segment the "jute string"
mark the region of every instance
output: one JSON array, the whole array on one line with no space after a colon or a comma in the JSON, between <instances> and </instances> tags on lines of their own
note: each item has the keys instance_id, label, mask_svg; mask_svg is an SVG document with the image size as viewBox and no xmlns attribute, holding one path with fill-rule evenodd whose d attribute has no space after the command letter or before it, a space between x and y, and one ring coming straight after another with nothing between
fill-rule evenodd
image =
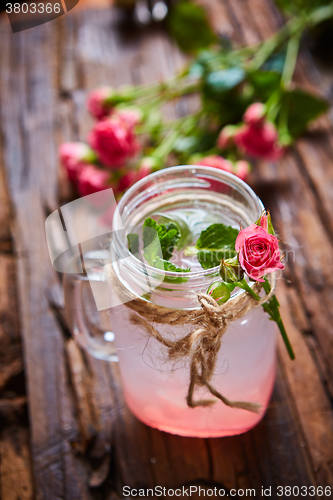
<instances>
[{"instance_id":1,"label":"jute string","mask_svg":"<svg viewBox=\"0 0 333 500\"><path fill-rule=\"evenodd\" d=\"M207 294L198 294L197 298L201 308L189 310L173 309L157 305L132 295L123 287L115 276L110 264L107 268L108 278L116 288L125 306L131 309L130 320L133 324L144 328L147 333L167 348L169 360L175 360L181 358L190 358L190 380L186 398L187 405L192 408L200 406L204 407L215 403L216 399L194 399L195 388L205 386L213 397L218 399L228 406L234 408L238 408L257 413L260 411L260 405L256 403L243 401L232 401L215 389L210 382L214 372L218 353L220 349L223 336L230 324L243 316L253 308L261 305L270 299L274 292L276 281L276 277L274 273L269 276L271 291L258 302L247 293L238 294L231 298L224 305L218 305L214 299ZM177 340L171 340L165 337L154 327L152 323L174 325L193 324L193 330L183 337ZM256 283L253 290L259 293L261 289L260 284Z\"/></svg>"}]
</instances>

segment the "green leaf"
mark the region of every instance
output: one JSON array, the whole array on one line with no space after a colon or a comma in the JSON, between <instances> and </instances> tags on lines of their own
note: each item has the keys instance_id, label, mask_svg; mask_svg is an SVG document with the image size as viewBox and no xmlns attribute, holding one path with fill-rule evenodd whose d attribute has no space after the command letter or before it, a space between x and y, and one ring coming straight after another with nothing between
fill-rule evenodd
<instances>
[{"instance_id":1,"label":"green leaf","mask_svg":"<svg viewBox=\"0 0 333 500\"><path fill-rule=\"evenodd\" d=\"M167 271L175 272L179 272L183 273L190 272L190 268L182 268L178 267L171 262L160 258L156 257L153 263L153 266L159 269L161 269ZM188 278L181 276L177 276L173 277L169 276L165 276L164 281L166 282L173 283L177 283L186 282Z\"/></svg>"},{"instance_id":2,"label":"green leaf","mask_svg":"<svg viewBox=\"0 0 333 500\"><path fill-rule=\"evenodd\" d=\"M192 241L193 236L191 231L184 219L179 216L173 214L173 216L171 217L165 214L156 213L155 215L159 217L158 219L158 223L161 224L176 226L179 232L179 238L176 246L178 250L182 249Z\"/></svg>"},{"instance_id":3,"label":"green leaf","mask_svg":"<svg viewBox=\"0 0 333 500\"><path fill-rule=\"evenodd\" d=\"M185 154L189 155L193 153L197 150L198 140L199 138L196 136L182 136L184 137L179 137L174 145L173 151L180 154Z\"/></svg>"},{"instance_id":4,"label":"green leaf","mask_svg":"<svg viewBox=\"0 0 333 500\"><path fill-rule=\"evenodd\" d=\"M128 244L128 248L131 253L137 257L138 257L139 253L139 235L135 233L131 233L127 235Z\"/></svg>"},{"instance_id":5,"label":"green leaf","mask_svg":"<svg viewBox=\"0 0 333 500\"><path fill-rule=\"evenodd\" d=\"M266 101L280 86L281 75L277 71L265 70L257 70L259 71L251 72L248 76L249 82L253 85L254 91L254 98L260 100L260 102Z\"/></svg>"},{"instance_id":6,"label":"green leaf","mask_svg":"<svg viewBox=\"0 0 333 500\"><path fill-rule=\"evenodd\" d=\"M294 1L286 0L275 0L275 2L280 9L289 14L298 15L311 11L318 7L325 5L329 5L332 0L292 0Z\"/></svg>"},{"instance_id":7,"label":"green leaf","mask_svg":"<svg viewBox=\"0 0 333 500\"><path fill-rule=\"evenodd\" d=\"M285 90L282 96L281 109L279 114L281 127L279 125L279 133L282 127L283 135L282 140L284 144L289 144L303 133L305 132L309 123L320 115L328 110L329 104L326 100L318 96L311 94L299 89L293 90Z\"/></svg>"},{"instance_id":8,"label":"green leaf","mask_svg":"<svg viewBox=\"0 0 333 500\"><path fill-rule=\"evenodd\" d=\"M274 72L282 73L284 67L286 56L286 49L282 50L277 53L275 53L269 58L267 60L262 67L263 69L264 70Z\"/></svg>"},{"instance_id":9,"label":"green leaf","mask_svg":"<svg viewBox=\"0 0 333 500\"><path fill-rule=\"evenodd\" d=\"M236 255L235 246L235 242L239 231L233 227L222 224L211 224L208 228L201 232L199 239L197 240L196 247L198 251L197 257L202 267L206 269L219 265L222 259L230 258Z\"/></svg>"},{"instance_id":10,"label":"green leaf","mask_svg":"<svg viewBox=\"0 0 333 500\"><path fill-rule=\"evenodd\" d=\"M162 257L163 259L167 260L171 258L173 250L180 238L180 232L177 226L174 222L169 222L166 224L160 224L151 218L147 218L144 223L143 228L143 235L144 255L148 263L152 265L156 256Z\"/></svg>"},{"instance_id":11,"label":"green leaf","mask_svg":"<svg viewBox=\"0 0 333 500\"><path fill-rule=\"evenodd\" d=\"M203 7L196 4L188 0L181 0L172 4L167 21L168 30L170 34L176 41L183 51L192 53L209 46L216 41L217 38L210 25L206 11Z\"/></svg>"},{"instance_id":12,"label":"green leaf","mask_svg":"<svg viewBox=\"0 0 333 500\"><path fill-rule=\"evenodd\" d=\"M243 81L245 77L245 73L243 69L239 67L231 67L231 68L210 72L205 80L205 85L207 90L213 94L218 95L223 93L235 87Z\"/></svg>"}]
</instances>

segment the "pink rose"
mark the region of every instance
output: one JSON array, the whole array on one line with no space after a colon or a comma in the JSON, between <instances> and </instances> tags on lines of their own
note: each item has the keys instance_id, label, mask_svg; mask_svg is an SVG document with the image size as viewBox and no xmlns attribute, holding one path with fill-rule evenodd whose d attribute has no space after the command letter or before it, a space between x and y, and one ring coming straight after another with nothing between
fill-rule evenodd
<instances>
[{"instance_id":1,"label":"pink rose","mask_svg":"<svg viewBox=\"0 0 333 500\"><path fill-rule=\"evenodd\" d=\"M92 160L93 153L89 147L83 143L77 142L75 143L65 143L60 146L59 150L59 154L60 160L67 173L68 176L71 181L76 181L79 171L84 167L85 163Z\"/></svg>"},{"instance_id":2,"label":"pink rose","mask_svg":"<svg viewBox=\"0 0 333 500\"><path fill-rule=\"evenodd\" d=\"M144 164L140 166L136 173L136 182L142 179L151 173L152 173L152 168L148 165L144 165Z\"/></svg>"},{"instance_id":3,"label":"pink rose","mask_svg":"<svg viewBox=\"0 0 333 500\"><path fill-rule=\"evenodd\" d=\"M245 123L249 125L257 125L263 122L265 114L265 105L259 102L255 102L248 107L245 113L243 118Z\"/></svg>"},{"instance_id":4,"label":"pink rose","mask_svg":"<svg viewBox=\"0 0 333 500\"><path fill-rule=\"evenodd\" d=\"M137 182L148 175L152 172L152 168L150 165L149 159L143 159L138 169L136 170L131 170L122 175L118 181L117 192L122 192L129 188L136 182Z\"/></svg>"},{"instance_id":5,"label":"pink rose","mask_svg":"<svg viewBox=\"0 0 333 500\"><path fill-rule=\"evenodd\" d=\"M135 155L140 148L133 130L124 120L117 116L111 116L96 123L91 132L89 140L91 146L97 153L102 163L111 168L115 168L123 165L127 160Z\"/></svg>"},{"instance_id":6,"label":"pink rose","mask_svg":"<svg viewBox=\"0 0 333 500\"><path fill-rule=\"evenodd\" d=\"M285 269L281 261L279 246L277 237L273 234L269 234L265 226L265 220L261 220L262 226L256 224L252 224L248 227L240 231L236 239L235 248L238 254L239 263L249 277L256 281L264 282L262 277L267 274L279 269Z\"/></svg>"},{"instance_id":7,"label":"pink rose","mask_svg":"<svg viewBox=\"0 0 333 500\"><path fill-rule=\"evenodd\" d=\"M111 106L108 104L107 99L111 96L113 92L112 88L108 87L102 87L91 92L88 97L87 103L87 107L89 111L95 118L99 120L105 117L109 114L111 110Z\"/></svg>"},{"instance_id":8,"label":"pink rose","mask_svg":"<svg viewBox=\"0 0 333 500\"><path fill-rule=\"evenodd\" d=\"M239 148L247 154L256 157L264 159L273 160L279 159L285 150L278 144L278 135L275 126L269 122L262 122L255 125L244 124L236 133L234 137L235 142Z\"/></svg>"},{"instance_id":9,"label":"pink rose","mask_svg":"<svg viewBox=\"0 0 333 500\"><path fill-rule=\"evenodd\" d=\"M211 167L226 171L232 173L233 173L233 166L231 162L221 156L215 155L210 155L201 159L195 164L199 165Z\"/></svg>"},{"instance_id":10,"label":"pink rose","mask_svg":"<svg viewBox=\"0 0 333 500\"><path fill-rule=\"evenodd\" d=\"M78 176L78 191L81 196L85 196L108 188L112 187L109 181L111 175L107 171L100 169L93 165L85 165L81 170Z\"/></svg>"},{"instance_id":11,"label":"pink rose","mask_svg":"<svg viewBox=\"0 0 333 500\"><path fill-rule=\"evenodd\" d=\"M130 127L134 127L140 123L142 121L143 115L142 111L138 108L133 107L129 107L127 108L122 108L116 111L116 115L122 119L123 119L126 124Z\"/></svg>"},{"instance_id":12,"label":"pink rose","mask_svg":"<svg viewBox=\"0 0 333 500\"><path fill-rule=\"evenodd\" d=\"M250 166L248 162L244 160L238 161L234 164L229 160L217 155L211 155L201 159L201 160L195 163L198 165L207 166L215 168L226 171L235 175L245 181L247 180L248 175L250 171Z\"/></svg>"},{"instance_id":13,"label":"pink rose","mask_svg":"<svg viewBox=\"0 0 333 500\"><path fill-rule=\"evenodd\" d=\"M117 192L122 192L129 188L130 186L136 182L137 174L138 173L134 170L130 170L119 178L117 185Z\"/></svg>"},{"instance_id":14,"label":"pink rose","mask_svg":"<svg viewBox=\"0 0 333 500\"><path fill-rule=\"evenodd\" d=\"M246 182L250 172L251 168L249 162L245 160L239 160L238 162L237 160L233 168L233 173L241 179Z\"/></svg>"},{"instance_id":15,"label":"pink rose","mask_svg":"<svg viewBox=\"0 0 333 500\"><path fill-rule=\"evenodd\" d=\"M150 156L145 156L147 157L143 157L139 164L138 170L137 173L137 181L145 177L154 171L160 169L162 165L160 160L154 157Z\"/></svg>"},{"instance_id":16,"label":"pink rose","mask_svg":"<svg viewBox=\"0 0 333 500\"><path fill-rule=\"evenodd\" d=\"M228 147L232 146L233 142L233 138L238 128L237 126L233 125L228 125L224 127L223 127L219 134L217 141L217 145L219 149L223 150L228 148Z\"/></svg>"}]
</instances>

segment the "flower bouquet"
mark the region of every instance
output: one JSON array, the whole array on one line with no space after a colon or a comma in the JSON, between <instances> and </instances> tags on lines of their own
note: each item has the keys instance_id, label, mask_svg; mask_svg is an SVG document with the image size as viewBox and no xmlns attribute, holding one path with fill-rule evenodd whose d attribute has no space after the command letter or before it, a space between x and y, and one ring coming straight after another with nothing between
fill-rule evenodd
<instances>
[{"instance_id":1,"label":"flower bouquet","mask_svg":"<svg viewBox=\"0 0 333 500\"><path fill-rule=\"evenodd\" d=\"M307 129L310 122L327 110L328 104L325 99L295 87L292 80L303 31L333 17L333 6L329 4L298 12L272 37L255 46L234 48L224 40L220 45L201 51L180 73L170 80L143 86L128 86L118 89L107 87L94 90L88 97L88 109L96 120L88 139L88 143L64 143L60 149L60 159L70 178L82 196L111 186L116 194L120 195L137 180L155 171L173 164L196 164L209 166L228 171L247 181L253 159L278 160L292 143ZM186 115L173 120L165 118L163 114L164 105L183 98L186 107L186 96L197 96L195 107L188 105Z\"/></svg>"}]
</instances>

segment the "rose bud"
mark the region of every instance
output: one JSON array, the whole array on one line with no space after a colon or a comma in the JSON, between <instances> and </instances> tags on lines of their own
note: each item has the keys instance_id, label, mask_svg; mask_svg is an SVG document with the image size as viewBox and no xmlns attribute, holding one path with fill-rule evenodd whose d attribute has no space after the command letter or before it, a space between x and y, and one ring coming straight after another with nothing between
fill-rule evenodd
<instances>
[{"instance_id":1,"label":"rose bud","mask_svg":"<svg viewBox=\"0 0 333 500\"><path fill-rule=\"evenodd\" d=\"M85 196L108 188L112 187L109 182L110 176L109 172L96 167L95 165L85 165L80 172L77 179L78 183L78 191L81 196Z\"/></svg>"},{"instance_id":2,"label":"rose bud","mask_svg":"<svg viewBox=\"0 0 333 500\"><path fill-rule=\"evenodd\" d=\"M134 170L130 170L120 177L117 184L117 192L123 192L136 182L137 178L137 172Z\"/></svg>"},{"instance_id":3,"label":"rose bud","mask_svg":"<svg viewBox=\"0 0 333 500\"><path fill-rule=\"evenodd\" d=\"M99 158L104 165L112 169L115 169L125 164L128 159L134 156L139 151L140 147L132 127L127 124L123 119L118 116L112 116L97 122L91 132L89 140L91 146L97 153Z\"/></svg>"},{"instance_id":4,"label":"rose bud","mask_svg":"<svg viewBox=\"0 0 333 500\"><path fill-rule=\"evenodd\" d=\"M237 257L226 259L221 261L220 270L220 275L223 281L228 282L226 283L231 283L242 280L243 276L244 276L244 272L239 263Z\"/></svg>"},{"instance_id":5,"label":"rose bud","mask_svg":"<svg viewBox=\"0 0 333 500\"><path fill-rule=\"evenodd\" d=\"M146 156L148 157L143 157L139 164L138 170L137 173L137 180L139 180L143 178L153 172L161 168L161 161L158 159L152 156Z\"/></svg>"},{"instance_id":6,"label":"rose bud","mask_svg":"<svg viewBox=\"0 0 333 500\"><path fill-rule=\"evenodd\" d=\"M272 222L271 217L269 212L265 212L258 220L256 223L258 225L264 228L267 232L271 234L275 234L275 231Z\"/></svg>"},{"instance_id":7,"label":"rose bud","mask_svg":"<svg viewBox=\"0 0 333 500\"><path fill-rule=\"evenodd\" d=\"M233 142L233 138L238 128L237 126L231 125L226 125L228 126L223 127L219 134L217 141L217 146L222 150L226 149L231 146L232 146Z\"/></svg>"},{"instance_id":8,"label":"rose bud","mask_svg":"<svg viewBox=\"0 0 333 500\"><path fill-rule=\"evenodd\" d=\"M265 105L259 102L257 102L250 105L245 112L244 116L243 118L245 123L249 125L258 125L262 123L264 119L266 110Z\"/></svg>"},{"instance_id":9,"label":"rose bud","mask_svg":"<svg viewBox=\"0 0 333 500\"><path fill-rule=\"evenodd\" d=\"M102 87L91 92L88 97L87 103L87 107L89 111L95 118L99 120L107 116L112 110L112 105L111 101L114 93L113 89L110 87Z\"/></svg>"},{"instance_id":10,"label":"rose bud","mask_svg":"<svg viewBox=\"0 0 333 500\"><path fill-rule=\"evenodd\" d=\"M194 164L211 167L226 171L232 173L233 173L233 167L232 162L218 155L210 155L205 157L204 157L199 160Z\"/></svg>"},{"instance_id":11,"label":"rose bud","mask_svg":"<svg viewBox=\"0 0 333 500\"><path fill-rule=\"evenodd\" d=\"M240 160L235 163L233 173L239 177L241 179L246 182L250 172L251 168L249 162L245 160Z\"/></svg>"},{"instance_id":12,"label":"rose bud","mask_svg":"<svg viewBox=\"0 0 333 500\"><path fill-rule=\"evenodd\" d=\"M207 290L207 294L214 298L217 303L220 304L227 302L230 297L230 290L226 283L224 283L220 281L215 281L209 286Z\"/></svg>"},{"instance_id":13,"label":"rose bud","mask_svg":"<svg viewBox=\"0 0 333 500\"><path fill-rule=\"evenodd\" d=\"M129 107L117 109L116 114L119 117L124 120L127 125L132 128L141 123L143 118L143 114L141 110L137 107L132 106L134 107Z\"/></svg>"},{"instance_id":14,"label":"rose bud","mask_svg":"<svg viewBox=\"0 0 333 500\"><path fill-rule=\"evenodd\" d=\"M72 143L64 143L60 146L59 150L59 154L60 160L67 173L68 176L71 181L76 181L79 171L83 168L85 164L89 163L93 163L97 159L95 154L87 144L79 142L74 142Z\"/></svg>"},{"instance_id":15,"label":"rose bud","mask_svg":"<svg viewBox=\"0 0 333 500\"><path fill-rule=\"evenodd\" d=\"M235 143L242 151L251 156L268 160L274 160L279 159L285 150L278 144L278 135L275 126L269 122L264 122L259 125L252 125L244 124L236 133L234 137Z\"/></svg>"}]
</instances>

